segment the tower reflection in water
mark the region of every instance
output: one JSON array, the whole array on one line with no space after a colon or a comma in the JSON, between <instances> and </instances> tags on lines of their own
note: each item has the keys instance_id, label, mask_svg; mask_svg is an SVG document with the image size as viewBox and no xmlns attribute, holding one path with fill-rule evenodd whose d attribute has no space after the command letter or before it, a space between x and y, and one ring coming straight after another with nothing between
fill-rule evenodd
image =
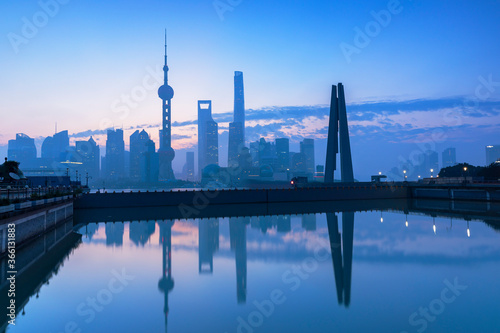
<instances>
[{"instance_id":1,"label":"tower reflection in water","mask_svg":"<svg viewBox=\"0 0 500 333\"><path fill-rule=\"evenodd\" d=\"M198 245L199 257L199 272L200 274L204 273L213 274L213 258L214 254L218 251L219 247L219 218L211 218L209 219L199 219L198 224L198 233L199 241Z\"/></svg>"},{"instance_id":2,"label":"tower reflection in water","mask_svg":"<svg viewBox=\"0 0 500 333\"><path fill-rule=\"evenodd\" d=\"M230 218L229 222L230 234L230 244L231 250L235 252L236 272L236 279L237 299L238 303L246 303L247 289L247 248L246 226L250 223L250 219L245 217L241 217L237 218Z\"/></svg>"},{"instance_id":3,"label":"tower reflection in water","mask_svg":"<svg viewBox=\"0 0 500 333\"><path fill-rule=\"evenodd\" d=\"M162 276L158 283L158 287L160 291L164 294L164 310L165 328L165 332L167 332L168 314L169 310L168 301L168 294L173 290L174 286L174 281L172 276L171 257L172 244L171 241L172 232L171 231L174 221L166 220L167 221L158 222L160 231L160 240L159 240L162 245Z\"/></svg>"},{"instance_id":4,"label":"tower reflection in water","mask_svg":"<svg viewBox=\"0 0 500 333\"><path fill-rule=\"evenodd\" d=\"M351 291L352 267L353 243L354 219L354 212L342 212L342 241L338 225L338 218L336 214L332 213L327 213L327 223L329 235L336 286L338 303L343 304L346 308L350 305Z\"/></svg>"}]
</instances>

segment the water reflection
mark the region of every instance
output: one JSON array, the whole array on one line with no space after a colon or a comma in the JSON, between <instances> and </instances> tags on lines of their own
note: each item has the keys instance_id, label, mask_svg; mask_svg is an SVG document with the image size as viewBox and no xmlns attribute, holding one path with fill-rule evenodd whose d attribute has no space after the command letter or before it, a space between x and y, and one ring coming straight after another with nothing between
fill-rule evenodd
<instances>
[{"instance_id":1,"label":"water reflection","mask_svg":"<svg viewBox=\"0 0 500 333\"><path fill-rule=\"evenodd\" d=\"M158 283L158 287L160 291L164 294L164 306L163 310L164 314L164 324L165 332L167 332L169 308L168 295L173 290L174 286L174 281L172 275L172 226L174 225L174 221L166 220L168 221L159 222L160 236L160 240L159 240L162 245L162 276Z\"/></svg>"},{"instance_id":2,"label":"water reflection","mask_svg":"<svg viewBox=\"0 0 500 333\"><path fill-rule=\"evenodd\" d=\"M337 299L339 304L344 304L347 308L350 304L352 268L354 228L354 212L344 212L342 215L342 243L341 240L341 234L339 233L338 218L336 214L328 213L327 216L328 234L329 234L331 250L337 294Z\"/></svg>"},{"instance_id":3,"label":"water reflection","mask_svg":"<svg viewBox=\"0 0 500 333\"><path fill-rule=\"evenodd\" d=\"M219 248L219 221L218 217L213 219L200 219L198 223L199 235L199 242L198 240L199 247L199 273L213 273L213 257Z\"/></svg>"},{"instance_id":4,"label":"water reflection","mask_svg":"<svg viewBox=\"0 0 500 333\"><path fill-rule=\"evenodd\" d=\"M250 222L248 218L230 218L229 222L231 250L235 252L236 272L236 279L237 299L238 303L245 303L247 295L247 249L246 226ZM265 223L267 223L268 219L264 219Z\"/></svg>"},{"instance_id":5,"label":"water reflection","mask_svg":"<svg viewBox=\"0 0 500 333\"><path fill-rule=\"evenodd\" d=\"M40 237L19 249L16 254L16 267L18 272L16 276L15 293L16 314L25 316L30 314L25 311L25 307L34 296L37 299L44 296L43 287L49 285L51 279L58 275L59 271L63 268L64 264L81 243L81 235L74 233L72 229L73 221L69 221ZM0 272L0 308L5 310L9 306L10 298L7 297L9 287L7 263L7 259L5 256L0 262L1 271ZM0 332L5 332L8 326L9 317L3 315L0 320Z\"/></svg>"},{"instance_id":6,"label":"water reflection","mask_svg":"<svg viewBox=\"0 0 500 333\"><path fill-rule=\"evenodd\" d=\"M111 247L115 246L119 247L123 245L124 227L123 223L108 223L105 225L106 239L106 246Z\"/></svg>"},{"instance_id":7,"label":"water reflection","mask_svg":"<svg viewBox=\"0 0 500 333\"><path fill-rule=\"evenodd\" d=\"M138 221L134 221L130 223L129 230L129 238L135 245L139 246L143 246L149 241L150 237L154 234L155 230L156 222L154 221L144 221L140 222Z\"/></svg>"},{"instance_id":8,"label":"water reflection","mask_svg":"<svg viewBox=\"0 0 500 333\"><path fill-rule=\"evenodd\" d=\"M137 277L135 282L100 314L100 320L113 325L85 327L85 331L99 332L116 331L180 331L184 332L207 331L235 332L239 317L246 319L257 310L255 304L263 305L273 290L283 290L285 303L276 305L272 316L263 316L263 322L258 331L266 332L345 331L366 331L378 326L383 331L412 331L407 321L412 312L439 296L444 277L452 281L456 275L471 288L460 297L460 302L473 303L486 313L500 290L493 281L497 273L490 267L498 267L500 248L498 207L488 207L488 211L480 211L471 206L456 206L451 211L446 203L419 203L400 211L399 209L369 212L342 211L319 214L213 217L188 220L156 219L127 222L85 223L76 227L84 237L66 232L56 234L59 246L43 245L51 249L39 258L40 246L25 248L33 267L46 266L48 271L32 269L21 288L27 294L20 297L21 311L26 310L14 332L34 331L38 319L29 307L38 304L38 309L49 309L55 296L60 303L75 306L88 295L96 295L104 283L91 278L104 266L125 265L128 273ZM314 262L297 290L289 291L289 284L283 280L283 274L315 257L315 249L323 243L327 247L325 259ZM462 306L449 305L444 316L427 331L452 331L462 324L470 332L474 325L460 320L465 317ZM80 288L89 290L75 301L62 282L50 284L51 298L40 287L64 268ZM72 267L62 267L67 257L78 262L79 269L89 276L83 278ZM59 332L67 319L52 318L55 324L46 331ZM482 315L482 320L489 325L499 323L492 317ZM136 317L145 318L140 327L132 328ZM196 320L190 320L192 313L199 314ZM458 322L451 325L447 315ZM78 316L74 321L86 325ZM141 303L140 310L130 306ZM176 280L174 293L173 263ZM159 261L163 271L159 278Z\"/></svg>"}]
</instances>

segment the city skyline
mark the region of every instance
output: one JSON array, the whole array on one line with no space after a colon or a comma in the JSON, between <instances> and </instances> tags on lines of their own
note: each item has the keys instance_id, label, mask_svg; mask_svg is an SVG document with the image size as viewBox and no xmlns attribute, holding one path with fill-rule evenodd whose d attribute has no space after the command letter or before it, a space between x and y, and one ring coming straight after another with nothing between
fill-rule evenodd
<instances>
[{"instance_id":1,"label":"city skyline","mask_svg":"<svg viewBox=\"0 0 500 333\"><path fill-rule=\"evenodd\" d=\"M16 133L25 133L35 139L38 149L44 137L53 135L54 124L69 131L71 143L93 137L104 152L104 135L109 127L122 128L127 137L137 129L146 129L159 148L157 87L163 83L162 61L158 55L164 27L169 28L169 62L174 67L169 76L176 89L172 127L172 145L179 153L173 167L179 173L185 162L185 151L196 150L196 100L209 99L214 102L214 120L219 124L220 162L224 165L227 160L227 135L230 119L224 119L233 109L233 89L231 77L235 71L245 72L246 141L254 141L256 131L268 139L284 136L278 133L286 128L293 151L304 138L317 139L316 159L320 165L325 144L323 131L329 121L322 115L303 116L324 107L329 101L329 86L338 80L345 83L355 174L366 176L376 170L359 170L361 165L367 165L365 150L376 151L388 163L377 162L372 168L383 171L398 165L400 157L407 158L427 141L438 151L457 146L457 160L480 165L484 163L484 146L499 144L494 141L500 122L500 76L495 58L498 46L490 41L491 31L500 31L494 15L500 5L491 1L479 4L458 3L451 7L437 3L370 1L362 4L300 3L293 4L253 2L243 2L221 14L212 4L199 2L200 7L194 11L181 3L165 4L153 0L156 9L116 6L114 2L103 4L95 3L93 8L71 2L48 8L33 1L23 7L7 4L8 17L0 24L0 29L6 37L1 45L0 62L8 79L2 82L2 110L9 110L9 126L1 125L0 152L6 155L7 141L14 138ZM25 25L39 12L45 13L50 19L27 39ZM129 27L123 21L133 8L138 20L149 21L146 25ZM246 26L258 13L262 26L249 30ZM280 20L282 27L274 25L275 13L286 7L286 14ZM469 30L462 18L465 12L470 21L483 22ZM427 16L429 10L447 15L446 25L437 15ZM184 19L198 23L186 29L179 23ZM15 34L28 41L17 45L12 39ZM296 125L288 129L283 124L290 116ZM305 21L300 28L294 25L298 16ZM282 114L281 121L268 121L277 114ZM83 35L80 24L90 28ZM395 151L393 156L383 156L388 151ZM159 17L163 7L167 17ZM292 109L298 112L290 114L283 110ZM113 10L116 17L105 16ZM33 94L25 99L25 90ZM106 29L96 29L106 23ZM367 33L366 27L376 29Z\"/></svg>"}]
</instances>

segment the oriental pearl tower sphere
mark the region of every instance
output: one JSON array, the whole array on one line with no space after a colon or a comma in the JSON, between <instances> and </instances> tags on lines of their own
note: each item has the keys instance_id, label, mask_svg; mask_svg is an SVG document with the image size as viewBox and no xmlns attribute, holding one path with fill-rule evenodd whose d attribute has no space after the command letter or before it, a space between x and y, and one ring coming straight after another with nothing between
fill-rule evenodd
<instances>
[{"instance_id":1,"label":"oriental pearl tower sphere","mask_svg":"<svg viewBox=\"0 0 500 333\"><path fill-rule=\"evenodd\" d=\"M162 128L160 131L160 147L158 152L159 154L159 180L175 180L175 178L172 167L172 162L175 156L175 152L171 146L171 100L174 95L174 91L172 87L168 85L168 73L169 69L167 65L167 43L166 30L165 33L165 64L163 68L164 74L164 83L158 90L158 95L162 102Z\"/></svg>"}]
</instances>

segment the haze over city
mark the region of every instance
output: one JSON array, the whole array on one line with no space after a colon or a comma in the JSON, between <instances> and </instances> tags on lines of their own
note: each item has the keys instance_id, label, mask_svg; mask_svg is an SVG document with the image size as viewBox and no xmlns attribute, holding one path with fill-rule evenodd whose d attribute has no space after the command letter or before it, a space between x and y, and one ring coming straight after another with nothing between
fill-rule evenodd
<instances>
[{"instance_id":1,"label":"haze over city","mask_svg":"<svg viewBox=\"0 0 500 333\"><path fill-rule=\"evenodd\" d=\"M416 151L435 150L440 154L447 147L457 148L457 161L481 165L486 164L484 147L496 143L500 120L500 72L497 64L500 47L493 36L500 30L498 1L455 2L453 7L441 2L417 1L311 2L215 1L170 2L166 1L126 2L59 2L56 8L48 2L27 1L22 7L12 3L5 3L0 28L5 37L0 45L0 60L4 79L0 83L3 113L8 120L0 124L0 154L7 156L7 141L15 138L15 133L25 133L36 140L39 156L42 140L57 131L68 130L71 142L88 139L92 134L104 155L105 135L107 127L123 128L127 150L129 136L137 129L145 129L159 146L158 130L161 125L161 106L156 90L162 83L164 27L168 28L169 83L176 89L172 104L172 145L177 153L173 163L174 172L179 173L185 162L184 151L196 151L197 100L210 99L213 103L213 119L219 123L220 165L226 166L228 125L232 121L233 89L233 71L241 71L245 73L246 142L285 136L290 138L291 150L298 150L298 144L305 138L314 138L316 142L315 158L318 164L324 164L330 85L341 81L345 84L354 168L357 178L365 179L377 171L388 171ZM40 12L46 12L47 21L40 20Z\"/></svg>"},{"instance_id":2,"label":"haze over city","mask_svg":"<svg viewBox=\"0 0 500 333\"><path fill-rule=\"evenodd\" d=\"M28 0L3 2L0 6L0 258L0 333L218 332L254 333L367 332L497 332L500 325L498 313L500 246L500 0L456 1L404 0L297 1L229 0L160 0L127 1Z\"/></svg>"}]
</instances>

